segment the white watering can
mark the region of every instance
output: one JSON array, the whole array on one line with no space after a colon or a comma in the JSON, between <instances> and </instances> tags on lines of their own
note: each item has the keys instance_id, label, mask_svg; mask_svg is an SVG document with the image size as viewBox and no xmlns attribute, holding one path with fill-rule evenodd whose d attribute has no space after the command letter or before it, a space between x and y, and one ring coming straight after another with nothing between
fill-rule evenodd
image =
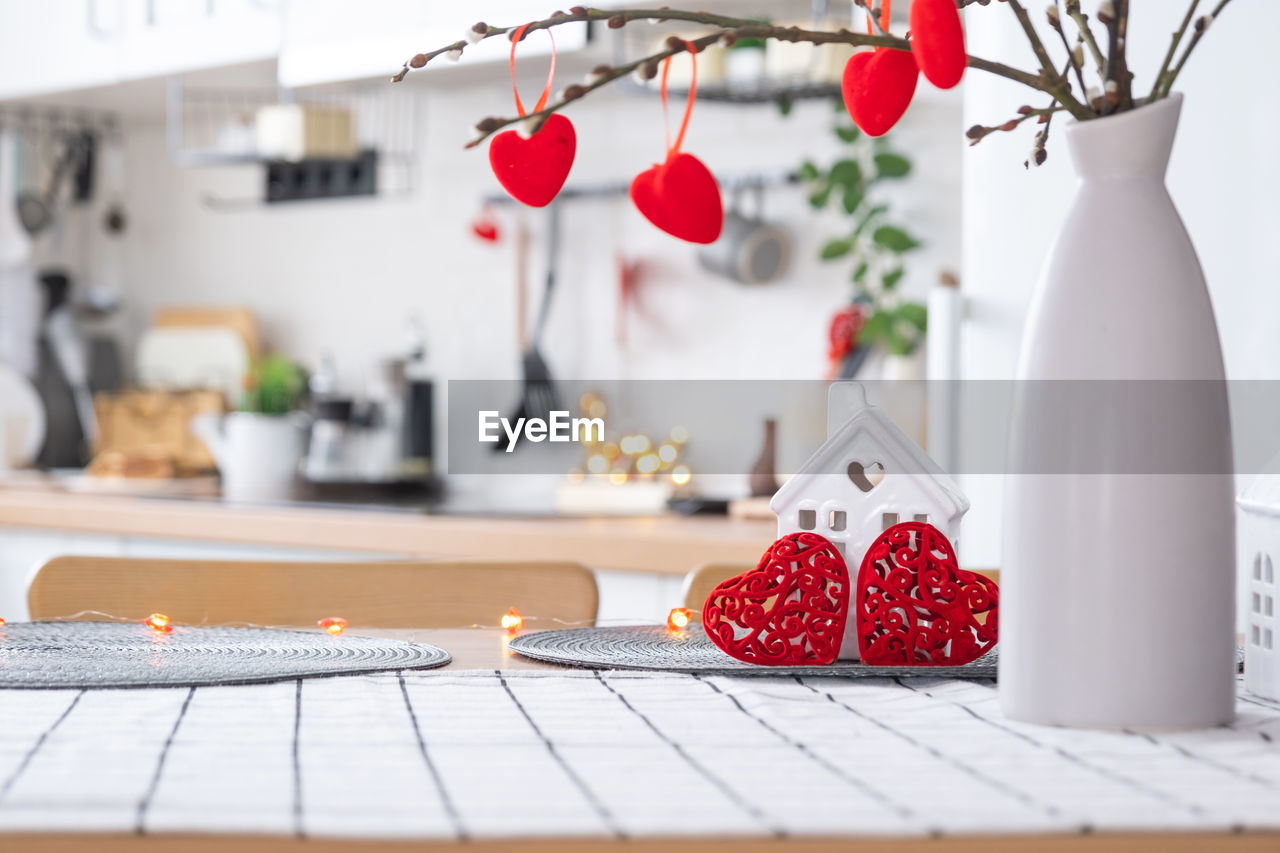
<instances>
[{"instance_id":1,"label":"white watering can","mask_svg":"<svg viewBox=\"0 0 1280 853\"><path fill-rule=\"evenodd\" d=\"M214 458L221 475L223 497L229 501L242 502L284 501L292 498L294 481L303 454L305 421L303 416L296 414L278 416L241 412L235 412L224 415L206 413L195 416L190 423L191 432L205 444Z\"/></svg>"}]
</instances>

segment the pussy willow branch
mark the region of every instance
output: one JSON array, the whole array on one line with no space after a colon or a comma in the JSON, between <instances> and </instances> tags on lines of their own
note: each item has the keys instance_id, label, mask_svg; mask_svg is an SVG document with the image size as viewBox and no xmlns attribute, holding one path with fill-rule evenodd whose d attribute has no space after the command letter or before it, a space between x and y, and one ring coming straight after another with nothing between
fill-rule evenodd
<instances>
[{"instance_id":1,"label":"pussy willow branch","mask_svg":"<svg viewBox=\"0 0 1280 853\"><path fill-rule=\"evenodd\" d=\"M1170 66L1174 59L1178 47L1181 42L1199 4L1201 0L1192 0L1177 30L1173 33L1170 44L1157 73L1148 99L1153 100L1157 97L1170 70Z\"/></svg>"},{"instance_id":2,"label":"pussy willow branch","mask_svg":"<svg viewBox=\"0 0 1280 853\"><path fill-rule=\"evenodd\" d=\"M1018 0L1006 0L1022 27L1040 64L1041 70L1041 78L1045 84L1037 87L1051 95L1069 111L1076 119L1087 119L1093 117L1092 111L1084 104L1072 95L1070 80L1064 73L1060 74L1057 70L1034 26L1026 10ZM1086 96L1082 91L1081 96Z\"/></svg>"},{"instance_id":3,"label":"pussy willow branch","mask_svg":"<svg viewBox=\"0 0 1280 853\"><path fill-rule=\"evenodd\" d=\"M1075 23L1081 37L1095 61L1096 68L1100 77L1105 77L1106 60L1102 53L1089 24L1088 16L1081 12L1080 0L1065 0L1065 10Z\"/></svg>"},{"instance_id":4,"label":"pussy willow branch","mask_svg":"<svg viewBox=\"0 0 1280 853\"><path fill-rule=\"evenodd\" d=\"M661 8L605 10L576 6L569 10L529 24L527 32L551 28L572 22L607 21L612 29L636 20L679 20L721 28L720 32L692 40L699 51L723 37L748 37L817 44L840 44L880 47L910 51L910 41L892 35L856 33L849 30L819 31L773 26L752 20L708 13ZM539 112L522 117L484 119L477 127L478 136L469 143L469 147L478 144L498 130L522 121L531 121L535 128L548 116L588 93L639 68L653 65L684 50L682 44L600 72L589 83L566 89L565 95ZM1049 79L1042 73L1038 75L997 62L969 55L967 65L1047 93L1062 101L1065 107L1079 118L1088 118L1093 114L1070 94L1068 82L1065 86L1060 78ZM455 58L471 46L473 40L463 39L431 51L415 55L392 79L398 83L412 69L421 68L441 55L452 54ZM474 41L478 41L511 33L519 27L498 27L476 24Z\"/></svg>"},{"instance_id":5,"label":"pussy willow branch","mask_svg":"<svg viewBox=\"0 0 1280 853\"><path fill-rule=\"evenodd\" d=\"M1174 84L1194 49L1212 24L1231 0L1220 0L1209 15L1197 19L1192 37L1182 55L1172 70L1168 73L1167 78L1161 90L1161 96L1168 96Z\"/></svg>"}]
</instances>

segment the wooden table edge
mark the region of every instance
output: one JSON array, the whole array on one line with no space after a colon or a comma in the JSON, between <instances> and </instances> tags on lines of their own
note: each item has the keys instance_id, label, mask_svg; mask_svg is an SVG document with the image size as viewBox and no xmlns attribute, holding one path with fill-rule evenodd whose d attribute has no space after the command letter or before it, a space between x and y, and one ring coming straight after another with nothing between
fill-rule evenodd
<instances>
[{"instance_id":1,"label":"wooden table edge","mask_svg":"<svg viewBox=\"0 0 1280 853\"><path fill-rule=\"evenodd\" d=\"M468 840L376 840L337 838L300 838L293 836L238 835L51 833L0 833L0 851L19 850L29 853L80 853L86 849L101 853L134 853L153 850L168 853L212 853L233 847L237 853L262 853L282 849L300 848L316 853L366 851L373 853L432 853L455 850L479 853L586 853L597 850L616 850L622 844L629 853L664 853L692 849L705 853L864 853L886 850L896 853L1019 853L1026 851L1089 851L1093 853L1193 853L1225 851L1229 853L1273 853L1280 850L1280 832L1209 833L1203 832L1128 832L1049 835L953 836L942 838L784 838L780 839L681 837L618 840L603 838L535 838Z\"/></svg>"}]
</instances>

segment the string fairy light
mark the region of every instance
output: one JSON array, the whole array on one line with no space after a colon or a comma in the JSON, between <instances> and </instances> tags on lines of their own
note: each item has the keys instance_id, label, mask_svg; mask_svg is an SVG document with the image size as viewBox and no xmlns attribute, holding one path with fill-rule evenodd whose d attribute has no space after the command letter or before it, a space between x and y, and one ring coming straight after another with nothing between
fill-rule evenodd
<instances>
[{"instance_id":1,"label":"string fairy light","mask_svg":"<svg viewBox=\"0 0 1280 853\"><path fill-rule=\"evenodd\" d=\"M689 608L681 607L677 607L670 610L667 620L667 626L670 631L680 631L686 628L689 624L693 616L693 611Z\"/></svg>"},{"instance_id":2,"label":"string fairy light","mask_svg":"<svg viewBox=\"0 0 1280 853\"><path fill-rule=\"evenodd\" d=\"M523 628L524 622L522 614L514 607L510 607L508 611L501 618L500 623L502 628L506 630L509 634L515 634Z\"/></svg>"},{"instance_id":3,"label":"string fairy light","mask_svg":"<svg viewBox=\"0 0 1280 853\"><path fill-rule=\"evenodd\" d=\"M151 614L143 620L144 624L157 633L170 633L174 630L171 622L170 617L165 614L156 612Z\"/></svg>"},{"instance_id":4,"label":"string fairy light","mask_svg":"<svg viewBox=\"0 0 1280 853\"><path fill-rule=\"evenodd\" d=\"M318 620L317 625L322 628L329 634L335 636L339 636L345 631L349 624L347 620L341 617L331 616Z\"/></svg>"}]
</instances>

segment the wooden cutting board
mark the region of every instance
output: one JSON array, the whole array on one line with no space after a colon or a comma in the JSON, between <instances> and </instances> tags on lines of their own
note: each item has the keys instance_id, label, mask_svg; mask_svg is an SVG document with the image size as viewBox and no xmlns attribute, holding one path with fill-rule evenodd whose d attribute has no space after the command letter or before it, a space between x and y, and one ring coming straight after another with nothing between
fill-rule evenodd
<instances>
[{"instance_id":1,"label":"wooden cutting board","mask_svg":"<svg viewBox=\"0 0 1280 853\"><path fill-rule=\"evenodd\" d=\"M251 360L256 361L261 354L259 332L256 317L250 309L242 307L197 307L175 306L158 309L153 320L153 327L199 327L218 326L231 328L242 338Z\"/></svg>"}]
</instances>

